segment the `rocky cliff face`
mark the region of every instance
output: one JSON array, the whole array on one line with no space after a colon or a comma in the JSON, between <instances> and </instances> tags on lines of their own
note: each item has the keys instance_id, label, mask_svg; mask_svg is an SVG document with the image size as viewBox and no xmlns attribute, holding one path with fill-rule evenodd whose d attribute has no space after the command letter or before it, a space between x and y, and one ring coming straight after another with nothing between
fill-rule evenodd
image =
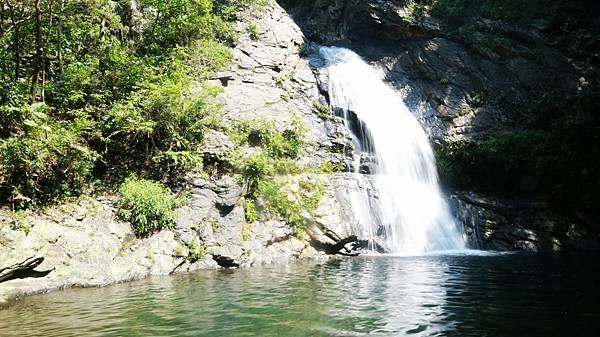
<instances>
[{"instance_id":1,"label":"rocky cliff face","mask_svg":"<svg viewBox=\"0 0 600 337\"><path fill-rule=\"evenodd\" d=\"M588 214L594 212L593 201L597 196L590 184L596 184L596 180L587 178L586 173L596 167L594 137L589 137L588 132L598 121L592 117L600 90L599 47L588 25L594 25L593 13L598 13L598 6L573 4L566 2L555 1L561 12L549 19L532 20L528 25L480 16L467 17L463 26L453 26L435 14L434 5L443 1L376 0L358 1L328 0L308 1L289 0L282 1L310 39L322 44L331 44L349 47L383 70L389 83L401 92L437 146L445 150L444 155L457 155L481 175L478 179L493 187L533 198L528 202L515 204L514 198L477 203L472 200L490 200L473 196L452 197L456 212L464 224L473 247L508 250L515 249L542 250L560 247L592 248L588 241L598 240L598 227ZM520 149L502 146L515 139L508 139L505 135L520 135ZM552 207L539 207L533 200L544 193ZM567 215L551 209L564 205ZM478 152L459 152L476 149L478 145L486 147ZM551 195L574 188L559 198ZM467 149L460 146L465 142L475 145ZM577 41L582 34L586 36L575 46L570 42ZM541 135L543 141L530 139ZM479 188L474 184L465 187Z\"/></svg>"},{"instance_id":2,"label":"rocky cliff face","mask_svg":"<svg viewBox=\"0 0 600 337\"><path fill-rule=\"evenodd\" d=\"M523 250L539 252L559 251L572 249L587 250L600 250L600 235L592 229L558 213L539 206L533 205L526 200L501 200L497 198L485 198L472 193L455 193L450 198L450 204L458 220L464 224L465 236L470 247L477 249L506 251Z\"/></svg>"},{"instance_id":3,"label":"rocky cliff face","mask_svg":"<svg viewBox=\"0 0 600 337\"><path fill-rule=\"evenodd\" d=\"M261 117L276 121L277 127L282 127L297 115L307 127L310 147L298 164L317 166L324 162L341 163L354 161L348 147L348 131L335 119L321 120L314 112L315 103L326 98L324 79L318 72L318 58L306 57L313 41L350 46L384 71L390 83L401 91L435 142L446 143L465 139L478 141L497 131L516 128L513 105L526 101L537 92L541 83L554 83L556 89L567 94L592 91L596 87L597 69L568 58L542 41L537 30L523 30L499 21L476 19L475 26L480 31L492 31L512 41L502 46L479 43L477 30L471 39L447 35L440 20L427 16L414 20L407 1L360 0L319 0L288 8L296 22L278 5L274 4L255 22L259 32L253 40L245 23L238 26L241 37L234 51L234 61L230 69L219 74L211 82L224 88L224 94L219 98L223 104L225 123L232 123L239 119ZM377 196L368 175L340 174L309 177L325 185L325 193L304 238L294 237L291 227L279 219L247 224L243 210L245 189L236 179L225 176L213 179L194 177L189 178L189 203L177 211L177 224L174 231L157 233L148 238L136 238L129 224L117 220L111 197L85 200L73 205L51 208L39 214L29 214L25 220L0 216L0 268L33 256L46 257L38 269L52 271L47 277L15 279L0 284L0 305L20 296L74 286L100 286L157 274L249 265L307 257L324 258L333 253L352 254L364 244L362 238L352 236L356 231L356 217L349 205L351 195L359 193L377 203ZM568 247L597 248L598 233L561 215L518 202L481 198L469 192L451 196L451 203L472 247L484 249L514 250L556 250ZM223 133L211 130L203 151L216 157L232 150L233 142ZM13 229L21 220L33 225L28 233ZM298 177L287 177L291 185L298 184Z\"/></svg>"},{"instance_id":4,"label":"rocky cliff face","mask_svg":"<svg viewBox=\"0 0 600 337\"><path fill-rule=\"evenodd\" d=\"M347 174L314 176L309 179L320 181L325 188L324 198L303 238L295 236L291 227L280 219L247 223L244 211L244 197L247 189L234 178L226 176L211 178L189 177L187 190L189 203L177 210L176 229L157 233L147 238L137 238L130 225L117 219L113 197L88 198L73 204L51 207L39 213L31 213L21 220L13 215L0 216L0 269L34 256L45 258L36 270L50 272L47 276L34 278L43 274L31 273L0 283L0 306L25 295L72 287L100 286L142 278L148 275L243 266L302 258L325 259L328 255L343 252L350 254L360 238L350 238L353 214L347 205L348 194L370 187L369 177ZM262 118L275 121L276 127L283 127L293 118L300 118L307 127L309 147L297 165L318 167L323 162L343 163L351 152L339 150L347 148L349 133L335 118L322 121L314 112L315 103L320 99L317 82L307 59L301 56L305 40L303 33L282 8L274 4L254 21L260 32L257 38L251 39L245 22L239 24L240 39L234 50L234 61L230 68L214 78L210 84L222 86L225 92L219 98L224 107L224 123L234 123L237 119ZM211 130L203 150L207 155L218 156L232 150L233 144L225 133ZM291 185L298 185L300 177L285 177Z\"/></svg>"},{"instance_id":5,"label":"rocky cliff face","mask_svg":"<svg viewBox=\"0 0 600 337\"><path fill-rule=\"evenodd\" d=\"M472 31L452 34L442 20L427 14L419 15L413 7L415 1L399 0L321 0L310 2L290 0L282 2L289 3L288 9L310 39L318 43L348 46L383 69L390 83L405 92L408 100L424 102L425 122L438 127L432 135L435 140L444 142L460 139L481 139L496 131L515 127L517 106L530 104L532 99L552 85L552 92L561 93L565 101L583 91L592 93L598 85L599 70L588 61L575 59L552 45L543 35L549 23L526 28L500 21L477 17L472 19ZM491 31L494 35L482 35Z\"/></svg>"}]
</instances>

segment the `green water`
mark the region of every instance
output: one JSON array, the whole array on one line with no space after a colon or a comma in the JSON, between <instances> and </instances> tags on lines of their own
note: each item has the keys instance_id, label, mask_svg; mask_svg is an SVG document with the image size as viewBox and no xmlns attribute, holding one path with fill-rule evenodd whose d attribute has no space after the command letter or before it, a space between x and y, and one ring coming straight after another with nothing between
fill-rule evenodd
<instances>
[{"instance_id":1,"label":"green water","mask_svg":"<svg viewBox=\"0 0 600 337\"><path fill-rule=\"evenodd\" d=\"M147 280L98 289L74 289L30 297L0 312L0 336L508 336L600 336L600 267L595 256L550 256L510 254L506 255L483 256L363 257L331 261L323 264L305 263L259 267L221 272L201 272L171 277L154 277Z\"/></svg>"}]
</instances>

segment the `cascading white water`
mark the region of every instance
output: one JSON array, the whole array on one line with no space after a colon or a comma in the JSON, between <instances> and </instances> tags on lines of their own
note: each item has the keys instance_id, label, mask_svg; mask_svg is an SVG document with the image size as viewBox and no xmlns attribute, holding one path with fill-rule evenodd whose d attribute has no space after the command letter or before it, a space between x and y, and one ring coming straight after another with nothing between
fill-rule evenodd
<instances>
[{"instance_id":1,"label":"cascading white water","mask_svg":"<svg viewBox=\"0 0 600 337\"><path fill-rule=\"evenodd\" d=\"M386 249L392 253L412 255L432 251L465 249L464 240L440 192L434 156L425 132L397 92L385 83L381 73L369 65L351 50L335 47L320 47L320 53L327 63L329 94L332 108L343 111L347 126L354 131L359 151L367 152L375 156L376 166L374 177L379 199L376 205L365 203L361 196L353 196L352 206L360 223L360 234L369 236L372 242L382 239Z\"/></svg>"}]
</instances>

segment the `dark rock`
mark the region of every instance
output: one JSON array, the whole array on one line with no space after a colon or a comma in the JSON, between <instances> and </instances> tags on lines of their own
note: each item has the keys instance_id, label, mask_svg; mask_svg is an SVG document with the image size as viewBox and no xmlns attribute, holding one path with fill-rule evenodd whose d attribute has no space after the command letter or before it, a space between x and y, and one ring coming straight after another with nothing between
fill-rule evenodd
<instances>
[{"instance_id":1,"label":"dark rock","mask_svg":"<svg viewBox=\"0 0 600 337\"><path fill-rule=\"evenodd\" d=\"M364 174L375 174L377 171L377 164L376 157L372 155L362 153L360 158L360 162L359 173Z\"/></svg>"},{"instance_id":2,"label":"dark rock","mask_svg":"<svg viewBox=\"0 0 600 337\"><path fill-rule=\"evenodd\" d=\"M497 198L485 198L471 192L454 194L450 198L450 205L456 217L463 225L468 244L472 248L488 250L502 250L555 251L573 249L600 250L600 235L591 231L587 225L573 222L573 220L544 207L538 206L527 200L501 200Z\"/></svg>"},{"instance_id":3,"label":"dark rock","mask_svg":"<svg viewBox=\"0 0 600 337\"><path fill-rule=\"evenodd\" d=\"M0 269L0 282L8 281L9 280L27 278L31 277L35 278L44 277L54 270L54 268L50 270L43 271L39 271L33 270L37 267L44 261L44 257L37 257L33 256L22 261L6 267Z\"/></svg>"},{"instance_id":4,"label":"dark rock","mask_svg":"<svg viewBox=\"0 0 600 337\"><path fill-rule=\"evenodd\" d=\"M218 264L220 266L224 268L235 268L239 267L239 263L234 262L234 259L225 256L217 255L213 255L212 257Z\"/></svg>"},{"instance_id":5,"label":"dark rock","mask_svg":"<svg viewBox=\"0 0 600 337\"><path fill-rule=\"evenodd\" d=\"M404 0L372 0L358 1L318 0L308 5L290 9L307 36L324 44L347 46L385 70L388 81L405 94L406 101L433 138L441 142L450 142L458 140L480 140L502 131L517 128L519 115L534 97L539 97L545 92L574 93L580 89L579 79L600 78L599 69L575 61L563 51L549 45L541 31L543 27L525 28L499 20L473 18L474 31L449 34L442 21L427 15L415 21ZM326 91L326 79L317 76L321 91ZM567 102L572 96L565 94L562 100Z\"/></svg>"}]
</instances>

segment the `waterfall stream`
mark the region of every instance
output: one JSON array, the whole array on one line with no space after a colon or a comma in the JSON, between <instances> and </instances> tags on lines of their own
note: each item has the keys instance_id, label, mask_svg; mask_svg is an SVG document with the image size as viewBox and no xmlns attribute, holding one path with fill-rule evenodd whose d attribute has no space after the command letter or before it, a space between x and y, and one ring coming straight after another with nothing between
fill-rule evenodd
<instances>
[{"instance_id":1,"label":"waterfall stream","mask_svg":"<svg viewBox=\"0 0 600 337\"><path fill-rule=\"evenodd\" d=\"M434 155L425 133L398 93L383 81L383 75L350 50L337 47L319 47L320 54L325 59L328 78L328 88L331 108L343 115L347 127L353 132L355 145L363 158L371 158L374 162L372 172L378 199L376 203L367 201L368 197L360 195L352 196L352 207L358 222L358 235L369 238L371 242L379 242L387 252L410 255L443 250L456 250L465 248L464 240L453 217L450 213L439 187ZM355 165L357 172L360 165Z\"/></svg>"}]
</instances>

